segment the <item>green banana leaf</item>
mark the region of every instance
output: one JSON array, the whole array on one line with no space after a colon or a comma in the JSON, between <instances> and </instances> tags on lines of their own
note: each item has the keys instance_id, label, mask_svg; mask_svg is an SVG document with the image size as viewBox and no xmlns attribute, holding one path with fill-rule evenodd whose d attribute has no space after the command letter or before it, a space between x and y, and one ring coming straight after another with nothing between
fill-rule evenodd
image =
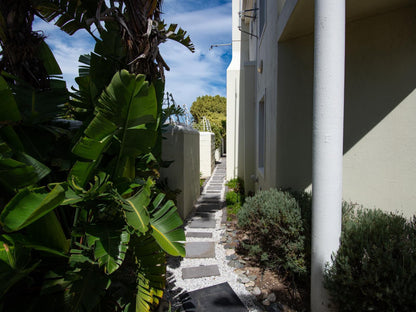
<instances>
[{"instance_id":1,"label":"green banana leaf","mask_svg":"<svg viewBox=\"0 0 416 312\"><path fill-rule=\"evenodd\" d=\"M94 247L94 258L98 261L99 267L104 266L104 272L109 275L116 271L124 261L128 247L128 244L130 240L130 234L124 229L112 224L102 224L98 225L91 225L86 228L87 243L90 247Z\"/></svg>"},{"instance_id":2,"label":"green banana leaf","mask_svg":"<svg viewBox=\"0 0 416 312\"><path fill-rule=\"evenodd\" d=\"M112 81L101 95L95 110L95 116L86 129L83 136L73 148L73 153L81 158L74 165L69 175L68 181L74 180L80 187L84 187L91 177L95 168L99 165L101 158L111 144L116 144L119 152L111 156L113 160L108 163L114 164L114 168L107 168L110 174L114 173L114 180L122 177L130 179L135 178L135 158L141 154L150 151L155 143L157 135L157 104L155 91L153 85L149 86L143 75L130 75L125 69L114 75Z\"/></svg>"},{"instance_id":3,"label":"green banana leaf","mask_svg":"<svg viewBox=\"0 0 416 312\"><path fill-rule=\"evenodd\" d=\"M185 257L185 249L183 243L185 240L185 235L184 230L179 226L182 226L183 222L173 202L170 200L165 203L161 207L165 194L159 194L153 202L153 208L150 212L151 216L150 222L152 230L152 235L163 250L169 254L175 256L180 256Z\"/></svg>"},{"instance_id":4,"label":"green banana leaf","mask_svg":"<svg viewBox=\"0 0 416 312\"><path fill-rule=\"evenodd\" d=\"M22 229L39 219L60 205L65 198L65 190L60 185L56 185L50 192L45 188L40 188L31 190L27 188L20 190L5 207L0 215L0 224L5 232L13 232Z\"/></svg>"},{"instance_id":5,"label":"green banana leaf","mask_svg":"<svg viewBox=\"0 0 416 312\"><path fill-rule=\"evenodd\" d=\"M146 183L139 192L132 197L124 200L125 204L123 206L125 216L127 224L142 233L147 233L149 224L150 216L147 207L150 202L151 190L152 182L149 178Z\"/></svg>"},{"instance_id":6,"label":"green banana leaf","mask_svg":"<svg viewBox=\"0 0 416 312\"><path fill-rule=\"evenodd\" d=\"M53 210L41 218L31 224L26 228L27 238L25 242L22 242L23 245L30 247L37 250L47 252L59 256L66 256L69 250L70 244L70 240L67 240L63 230L62 226Z\"/></svg>"},{"instance_id":7,"label":"green banana leaf","mask_svg":"<svg viewBox=\"0 0 416 312\"><path fill-rule=\"evenodd\" d=\"M133 252L137 261L139 270L137 273L137 290L135 306L136 307L135 311L152 311L159 304L160 298L162 298L166 282L165 273L166 275L166 259L165 254L153 237L147 235L147 236L134 239Z\"/></svg>"},{"instance_id":8,"label":"green banana leaf","mask_svg":"<svg viewBox=\"0 0 416 312\"><path fill-rule=\"evenodd\" d=\"M0 110L0 117L1 121L10 122L15 122L21 120L21 115L12 92L4 78L0 75L0 97L1 101Z\"/></svg>"},{"instance_id":9,"label":"green banana leaf","mask_svg":"<svg viewBox=\"0 0 416 312\"><path fill-rule=\"evenodd\" d=\"M64 294L66 298L65 299L66 306L69 307L69 311L77 312L80 311L93 311L104 297L106 289L111 285L111 281L107 275L102 272L97 266L89 266L88 268L82 269L76 269L72 272L67 272L65 280L70 282L70 286L66 289Z\"/></svg>"}]
</instances>

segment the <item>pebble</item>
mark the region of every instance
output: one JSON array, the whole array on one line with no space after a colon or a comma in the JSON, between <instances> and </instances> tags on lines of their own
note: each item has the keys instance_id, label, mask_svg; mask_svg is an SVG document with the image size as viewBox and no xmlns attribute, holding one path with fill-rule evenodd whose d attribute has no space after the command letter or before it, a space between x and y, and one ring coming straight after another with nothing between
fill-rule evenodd
<instances>
[{"instance_id":1,"label":"pebble","mask_svg":"<svg viewBox=\"0 0 416 312\"><path fill-rule=\"evenodd\" d=\"M244 284L246 285L244 286L249 287L254 287L255 286L255 282L254 281L250 281Z\"/></svg>"},{"instance_id":2,"label":"pebble","mask_svg":"<svg viewBox=\"0 0 416 312\"><path fill-rule=\"evenodd\" d=\"M226 256L230 256L235 254L235 250L231 249L227 250L226 251Z\"/></svg>"},{"instance_id":3,"label":"pebble","mask_svg":"<svg viewBox=\"0 0 416 312\"><path fill-rule=\"evenodd\" d=\"M235 268L243 268L244 266L243 264L236 260L233 260L229 261L228 265Z\"/></svg>"},{"instance_id":4,"label":"pebble","mask_svg":"<svg viewBox=\"0 0 416 312\"><path fill-rule=\"evenodd\" d=\"M257 276L255 275L249 275L248 277L251 281L255 281L257 278Z\"/></svg>"},{"instance_id":5,"label":"pebble","mask_svg":"<svg viewBox=\"0 0 416 312\"><path fill-rule=\"evenodd\" d=\"M259 287L254 287L253 292L252 290L253 295L257 296L261 295L261 291Z\"/></svg>"},{"instance_id":6,"label":"pebble","mask_svg":"<svg viewBox=\"0 0 416 312\"><path fill-rule=\"evenodd\" d=\"M267 300L268 300L273 303L274 302L276 302L276 298L277 299L275 294L274 293L270 293L267 298Z\"/></svg>"},{"instance_id":7,"label":"pebble","mask_svg":"<svg viewBox=\"0 0 416 312\"><path fill-rule=\"evenodd\" d=\"M270 305L270 301L267 299L266 299L262 301L262 304L265 306L269 306Z\"/></svg>"},{"instance_id":8,"label":"pebble","mask_svg":"<svg viewBox=\"0 0 416 312\"><path fill-rule=\"evenodd\" d=\"M227 256L226 255L226 260L236 260L238 258L234 253L233 255Z\"/></svg>"},{"instance_id":9,"label":"pebble","mask_svg":"<svg viewBox=\"0 0 416 312\"><path fill-rule=\"evenodd\" d=\"M251 281L244 275L239 275L237 281L245 284Z\"/></svg>"}]
</instances>

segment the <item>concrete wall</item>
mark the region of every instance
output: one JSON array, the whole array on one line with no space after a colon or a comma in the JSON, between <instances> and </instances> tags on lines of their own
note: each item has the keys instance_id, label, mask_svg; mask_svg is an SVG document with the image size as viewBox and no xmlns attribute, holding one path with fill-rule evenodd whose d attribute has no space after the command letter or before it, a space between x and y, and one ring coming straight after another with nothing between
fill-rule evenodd
<instances>
[{"instance_id":1,"label":"concrete wall","mask_svg":"<svg viewBox=\"0 0 416 312\"><path fill-rule=\"evenodd\" d=\"M182 126L168 126L168 130L164 135L165 139L162 143L162 159L165 161L174 161L169 167L161 170L161 178L167 178L168 185L172 190L179 189L181 191L177 197L177 205L179 213L182 218L186 218L192 210L193 206L197 199L200 191L199 178L200 155L199 154L199 132L193 129Z\"/></svg>"},{"instance_id":2,"label":"concrete wall","mask_svg":"<svg viewBox=\"0 0 416 312\"><path fill-rule=\"evenodd\" d=\"M200 161L200 169L201 177L205 179L211 176L215 166L215 137L214 133L210 132L199 132L199 139Z\"/></svg>"}]
</instances>

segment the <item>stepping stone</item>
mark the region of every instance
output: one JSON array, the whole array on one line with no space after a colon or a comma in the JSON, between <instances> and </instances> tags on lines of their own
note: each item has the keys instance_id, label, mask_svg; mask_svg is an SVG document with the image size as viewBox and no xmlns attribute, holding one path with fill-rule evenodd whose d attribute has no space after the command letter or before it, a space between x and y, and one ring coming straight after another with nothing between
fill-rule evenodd
<instances>
[{"instance_id":1,"label":"stepping stone","mask_svg":"<svg viewBox=\"0 0 416 312\"><path fill-rule=\"evenodd\" d=\"M185 311L186 312L194 311L201 312L247 312L247 309L230 286L227 282L220 284L190 292L187 295L187 299L185 296L181 296L187 301L183 301L182 305Z\"/></svg>"},{"instance_id":2,"label":"stepping stone","mask_svg":"<svg viewBox=\"0 0 416 312\"><path fill-rule=\"evenodd\" d=\"M219 210L220 209L220 205L217 203L202 203L196 206L196 211L197 213L204 212L215 212Z\"/></svg>"},{"instance_id":3,"label":"stepping stone","mask_svg":"<svg viewBox=\"0 0 416 312\"><path fill-rule=\"evenodd\" d=\"M209 232L187 232L186 235L186 237L203 238L212 238L213 236L213 234Z\"/></svg>"},{"instance_id":4,"label":"stepping stone","mask_svg":"<svg viewBox=\"0 0 416 312\"><path fill-rule=\"evenodd\" d=\"M213 185L209 185L211 186L208 186L207 190L215 190L219 191L222 190L222 185L217 185L219 186Z\"/></svg>"},{"instance_id":5,"label":"stepping stone","mask_svg":"<svg viewBox=\"0 0 416 312\"><path fill-rule=\"evenodd\" d=\"M219 201L220 199L220 195L218 194L205 194L203 195L202 195L198 201L198 202L211 201L211 202L214 201Z\"/></svg>"},{"instance_id":6,"label":"stepping stone","mask_svg":"<svg viewBox=\"0 0 416 312\"><path fill-rule=\"evenodd\" d=\"M207 219L197 218L193 218L189 224L188 227L191 228L215 228L216 226L216 220L214 219Z\"/></svg>"},{"instance_id":7,"label":"stepping stone","mask_svg":"<svg viewBox=\"0 0 416 312\"><path fill-rule=\"evenodd\" d=\"M182 269L182 278L185 279L199 278L215 276L220 276L220 274L219 269L217 265L206 265L208 266L191 267Z\"/></svg>"},{"instance_id":8,"label":"stepping stone","mask_svg":"<svg viewBox=\"0 0 416 312\"><path fill-rule=\"evenodd\" d=\"M215 243L213 242L186 242L185 245L186 254L186 258L215 258Z\"/></svg>"},{"instance_id":9,"label":"stepping stone","mask_svg":"<svg viewBox=\"0 0 416 312\"><path fill-rule=\"evenodd\" d=\"M215 218L215 213L208 211L196 211L195 216L191 219L194 220L202 220L207 221L216 219Z\"/></svg>"}]
</instances>

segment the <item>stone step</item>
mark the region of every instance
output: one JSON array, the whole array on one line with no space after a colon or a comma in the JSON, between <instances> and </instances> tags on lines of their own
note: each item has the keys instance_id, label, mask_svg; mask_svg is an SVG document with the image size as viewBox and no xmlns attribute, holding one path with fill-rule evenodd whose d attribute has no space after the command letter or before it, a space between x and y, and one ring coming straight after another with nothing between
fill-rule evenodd
<instances>
[{"instance_id":1,"label":"stone step","mask_svg":"<svg viewBox=\"0 0 416 312\"><path fill-rule=\"evenodd\" d=\"M215 258L215 242L187 242L185 244L186 258Z\"/></svg>"},{"instance_id":2,"label":"stone step","mask_svg":"<svg viewBox=\"0 0 416 312\"><path fill-rule=\"evenodd\" d=\"M215 276L220 276L220 274L219 269L217 265L205 265L207 266L203 266L184 268L182 270L182 278L185 279L199 278Z\"/></svg>"},{"instance_id":3,"label":"stone step","mask_svg":"<svg viewBox=\"0 0 416 312\"><path fill-rule=\"evenodd\" d=\"M217 285L212 286L193 291L186 294L181 294L182 304L185 311L212 312L247 312L247 309L228 283L222 283Z\"/></svg>"},{"instance_id":4,"label":"stone step","mask_svg":"<svg viewBox=\"0 0 416 312\"><path fill-rule=\"evenodd\" d=\"M211 218L207 218L195 217L191 219L188 225L189 228L215 228L216 224L216 220Z\"/></svg>"},{"instance_id":5,"label":"stone step","mask_svg":"<svg viewBox=\"0 0 416 312\"><path fill-rule=\"evenodd\" d=\"M211 232L193 232L190 231L186 232L186 237L199 238L212 238L213 236Z\"/></svg>"}]
</instances>

